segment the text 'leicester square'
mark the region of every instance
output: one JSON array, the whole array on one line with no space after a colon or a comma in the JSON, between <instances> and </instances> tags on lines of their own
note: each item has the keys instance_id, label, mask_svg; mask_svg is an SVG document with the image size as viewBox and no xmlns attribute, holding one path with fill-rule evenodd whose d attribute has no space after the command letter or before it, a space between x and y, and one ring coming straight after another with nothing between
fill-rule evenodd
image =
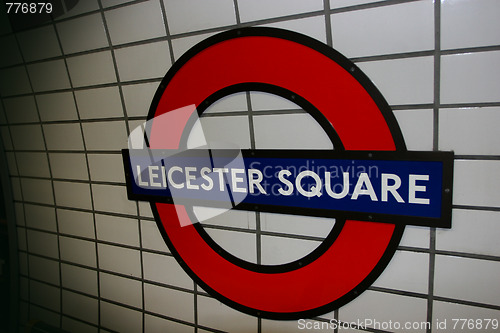
<instances>
[{"instance_id":1,"label":"text 'leicester square'","mask_svg":"<svg viewBox=\"0 0 500 333\"><path fill-rule=\"evenodd\" d=\"M197 44L178 59L163 79L152 102L147 121L130 134L129 148L122 151L129 200L149 201L159 229L172 254L188 275L209 294L235 309L257 317L288 320L317 316L341 307L355 298L370 286L383 271L396 251L406 225L451 228L453 152L425 151L408 151L396 120L388 104L367 76L349 60L325 44L298 33L272 28L241 28L220 33ZM270 93L294 103L311 115L326 133L335 149L242 149L231 142L212 142L206 139L200 118L211 105L228 95L251 91ZM278 265L260 265L235 257L217 245L200 225L201 218L194 213L194 207L207 207L222 214L230 209L335 218L335 227L316 249L301 259Z\"/></svg>"}]
</instances>

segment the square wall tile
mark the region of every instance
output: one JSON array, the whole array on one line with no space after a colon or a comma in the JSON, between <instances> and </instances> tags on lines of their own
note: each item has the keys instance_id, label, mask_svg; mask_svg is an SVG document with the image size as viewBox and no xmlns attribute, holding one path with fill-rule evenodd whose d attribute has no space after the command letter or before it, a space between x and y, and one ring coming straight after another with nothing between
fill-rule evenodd
<instances>
[{"instance_id":1,"label":"square wall tile","mask_svg":"<svg viewBox=\"0 0 500 333\"><path fill-rule=\"evenodd\" d=\"M138 220L134 219L98 214L95 215L97 235L99 240L133 246L140 246L139 237L139 231Z\"/></svg>"},{"instance_id":2,"label":"square wall tile","mask_svg":"<svg viewBox=\"0 0 500 333\"><path fill-rule=\"evenodd\" d=\"M38 122L39 120L35 100L33 96L23 96L25 97L7 98L3 100L5 108L5 114L10 125L11 124L21 123Z\"/></svg>"},{"instance_id":3,"label":"square wall tile","mask_svg":"<svg viewBox=\"0 0 500 333\"><path fill-rule=\"evenodd\" d=\"M24 200L22 193L22 188L20 178L15 178L11 177L11 182L13 198L15 200L20 201Z\"/></svg>"},{"instance_id":4,"label":"square wall tile","mask_svg":"<svg viewBox=\"0 0 500 333\"><path fill-rule=\"evenodd\" d=\"M242 22L253 21L284 16L317 11L323 10L323 1L319 0L290 2L286 0L273 0L269 1L263 0L239 0L238 3L239 14Z\"/></svg>"},{"instance_id":5,"label":"square wall tile","mask_svg":"<svg viewBox=\"0 0 500 333\"><path fill-rule=\"evenodd\" d=\"M78 87L102 84L114 82L116 81L115 69L110 51L104 51L95 53L67 58L67 62L70 76L74 87Z\"/></svg>"},{"instance_id":6,"label":"square wall tile","mask_svg":"<svg viewBox=\"0 0 500 333\"><path fill-rule=\"evenodd\" d=\"M323 15L318 16L300 19L283 21L269 24L261 25L264 27L271 27L284 29L297 32L306 35L322 42L326 44L327 43L325 23L325 19ZM305 4L312 2L301 2ZM283 8L291 7L292 6L287 6Z\"/></svg>"},{"instance_id":7,"label":"square wall tile","mask_svg":"<svg viewBox=\"0 0 500 333\"><path fill-rule=\"evenodd\" d=\"M433 110L424 109L426 110L404 110L394 111L394 114L403 134L404 140L408 150L418 150L429 151L433 149L433 128L434 130Z\"/></svg>"},{"instance_id":8,"label":"square wall tile","mask_svg":"<svg viewBox=\"0 0 500 333\"><path fill-rule=\"evenodd\" d=\"M306 319L287 321L270 320L266 319L262 319L261 330L262 333L298 333L308 331L308 326L312 332L331 332L335 330L330 328L330 323L325 322L321 322L314 320L310 319ZM318 328L314 330L311 328ZM321 328L325 328L322 331ZM346 332L343 329L342 332ZM346 331L349 333L351 331ZM313 326L318 325L320 326Z\"/></svg>"},{"instance_id":9,"label":"square wall tile","mask_svg":"<svg viewBox=\"0 0 500 333\"><path fill-rule=\"evenodd\" d=\"M107 328L111 329L115 332L131 333L140 332L142 329L142 313L138 311L127 308L106 302L101 302L100 311L101 325Z\"/></svg>"},{"instance_id":10,"label":"square wall tile","mask_svg":"<svg viewBox=\"0 0 500 333\"><path fill-rule=\"evenodd\" d=\"M109 121L105 122L92 122L83 124L83 133L85 140L87 150L114 150L118 151L124 148L127 148L127 132L125 122L121 121Z\"/></svg>"},{"instance_id":11,"label":"square wall tile","mask_svg":"<svg viewBox=\"0 0 500 333\"><path fill-rule=\"evenodd\" d=\"M45 150L44 137L42 133L41 125L18 125L16 126L10 126L10 130L12 138L14 149L19 150Z\"/></svg>"},{"instance_id":12,"label":"square wall tile","mask_svg":"<svg viewBox=\"0 0 500 333\"><path fill-rule=\"evenodd\" d=\"M147 44L116 49L115 54L119 73L120 81L127 81L143 79L160 78L164 76L171 65L168 42L164 41Z\"/></svg>"},{"instance_id":13,"label":"square wall tile","mask_svg":"<svg viewBox=\"0 0 500 333\"><path fill-rule=\"evenodd\" d=\"M43 127L48 151L49 150L83 150L84 147L83 144L82 132L79 124L75 123L73 124L53 124L43 125Z\"/></svg>"},{"instance_id":14,"label":"square wall tile","mask_svg":"<svg viewBox=\"0 0 500 333\"><path fill-rule=\"evenodd\" d=\"M211 226L215 226L232 227L251 230L256 230L256 217L254 212L230 209L230 210L195 206L193 209L194 215L200 220L203 225ZM214 216L210 218L203 218L210 216Z\"/></svg>"},{"instance_id":15,"label":"square wall tile","mask_svg":"<svg viewBox=\"0 0 500 333\"><path fill-rule=\"evenodd\" d=\"M101 185L93 184L92 187L94 204L94 208L96 211L113 212L123 214L136 215L137 211L136 202L128 199L126 190L126 186Z\"/></svg>"},{"instance_id":16,"label":"square wall tile","mask_svg":"<svg viewBox=\"0 0 500 333\"><path fill-rule=\"evenodd\" d=\"M94 229L94 224L93 215L90 213L71 210L67 210L58 208L56 212L57 214L59 229L59 233L89 238L95 238Z\"/></svg>"},{"instance_id":17,"label":"square wall tile","mask_svg":"<svg viewBox=\"0 0 500 333\"><path fill-rule=\"evenodd\" d=\"M151 83L147 83L130 85L126 85L122 86L122 90L128 117L135 116L147 116L154 95L159 85L156 81Z\"/></svg>"},{"instance_id":18,"label":"square wall tile","mask_svg":"<svg viewBox=\"0 0 500 333\"><path fill-rule=\"evenodd\" d=\"M149 203L144 202L140 201L142 202L138 202L139 206L140 217L145 218L152 218L154 217L152 212L151 207Z\"/></svg>"},{"instance_id":19,"label":"square wall tile","mask_svg":"<svg viewBox=\"0 0 500 333\"><path fill-rule=\"evenodd\" d=\"M145 316L145 326L144 330L148 333L161 332L168 332L189 333L194 333L195 329L194 327L182 324L169 320L147 314Z\"/></svg>"},{"instance_id":20,"label":"square wall tile","mask_svg":"<svg viewBox=\"0 0 500 333\"><path fill-rule=\"evenodd\" d=\"M500 207L500 200L497 189L500 187L500 178L497 177L500 166L500 161L492 160L456 160L454 166L453 204L462 205L470 205L496 207Z\"/></svg>"},{"instance_id":21,"label":"square wall tile","mask_svg":"<svg viewBox=\"0 0 500 333\"><path fill-rule=\"evenodd\" d=\"M60 20L64 19L78 15L91 12L99 9L98 1L96 0L87 0L85 1L78 1L72 8L62 15L56 18L56 20Z\"/></svg>"},{"instance_id":22,"label":"square wall tile","mask_svg":"<svg viewBox=\"0 0 500 333\"><path fill-rule=\"evenodd\" d=\"M73 319L65 316L63 316L62 321L62 329L65 330L69 332L80 333L98 333L98 328L82 322L82 321Z\"/></svg>"},{"instance_id":23,"label":"square wall tile","mask_svg":"<svg viewBox=\"0 0 500 333\"><path fill-rule=\"evenodd\" d=\"M500 255L500 244L498 241L498 236L500 233L500 212L492 211L482 211L474 210L454 209L452 217L452 229L437 229L436 234L436 249L440 250L464 252L469 253L496 256Z\"/></svg>"},{"instance_id":24,"label":"square wall tile","mask_svg":"<svg viewBox=\"0 0 500 333\"><path fill-rule=\"evenodd\" d=\"M28 274L28 254L23 252L18 252L19 264L19 270L20 274L27 276Z\"/></svg>"},{"instance_id":25,"label":"square wall tile","mask_svg":"<svg viewBox=\"0 0 500 333\"><path fill-rule=\"evenodd\" d=\"M12 150L13 148L13 147L10 135L10 131L8 126L0 126L0 133L2 138L4 149L8 150ZM12 171L11 172L11 174L14 174Z\"/></svg>"},{"instance_id":26,"label":"square wall tile","mask_svg":"<svg viewBox=\"0 0 500 333\"><path fill-rule=\"evenodd\" d=\"M162 283L186 289L193 290L193 281L184 271L178 263L172 256L153 253L143 252L144 279L151 281Z\"/></svg>"},{"instance_id":27,"label":"square wall tile","mask_svg":"<svg viewBox=\"0 0 500 333\"><path fill-rule=\"evenodd\" d=\"M248 111L247 92L237 92L239 93L234 93L221 98L216 101L205 110L203 114L222 112Z\"/></svg>"},{"instance_id":28,"label":"square wall tile","mask_svg":"<svg viewBox=\"0 0 500 333\"><path fill-rule=\"evenodd\" d=\"M207 33L205 34L197 34L193 36L189 36L180 38L176 38L172 39L172 46L175 60L179 59L182 55L192 47L198 43L202 41L211 36L215 35L215 33Z\"/></svg>"},{"instance_id":29,"label":"square wall tile","mask_svg":"<svg viewBox=\"0 0 500 333\"><path fill-rule=\"evenodd\" d=\"M457 319L472 319L477 326L479 332L479 323L482 322L482 330L485 331L493 328L490 320L489 323L488 328L485 327L488 321L484 319L498 319L498 310L491 309L444 302L434 301L433 304L433 317L435 320L433 323L433 331L439 331L439 328L443 329L442 323L446 320L446 328L451 329L456 325L453 331L458 332L469 332L472 330L466 326L462 329L463 320L457 322ZM439 327L437 326L437 322L441 323Z\"/></svg>"},{"instance_id":30,"label":"square wall tile","mask_svg":"<svg viewBox=\"0 0 500 333\"><path fill-rule=\"evenodd\" d=\"M54 60L30 65L26 65L34 92L40 92L70 88L70 83L64 60Z\"/></svg>"},{"instance_id":31,"label":"square wall tile","mask_svg":"<svg viewBox=\"0 0 500 333\"><path fill-rule=\"evenodd\" d=\"M90 171L90 176L93 181L99 181L114 182L125 183L124 169L123 164L122 156L119 154L88 154L88 160Z\"/></svg>"},{"instance_id":32,"label":"square wall tile","mask_svg":"<svg viewBox=\"0 0 500 333\"><path fill-rule=\"evenodd\" d=\"M465 103L488 102L496 102L500 101L500 97L498 93L498 88L500 85L500 51L492 51L488 52L469 53L441 56L441 103Z\"/></svg>"},{"instance_id":33,"label":"square wall tile","mask_svg":"<svg viewBox=\"0 0 500 333\"><path fill-rule=\"evenodd\" d=\"M21 50L25 60L29 62L32 61L54 57L61 55L61 51L53 25L46 25L48 26L39 27L22 32L18 34L18 39Z\"/></svg>"},{"instance_id":34,"label":"square wall tile","mask_svg":"<svg viewBox=\"0 0 500 333\"><path fill-rule=\"evenodd\" d=\"M121 100L119 89L118 87L108 87L104 88L80 90L75 92L75 96L81 119L95 119L100 118L123 117L124 115Z\"/></svg>"},{"instance_id":35,"label":"square wall tile","mask_svg":"<svg viewBox=\"0 0 500 333\"><path fill-rule=\"evenodd\" d=\"M19 66L0 70L0 90L2 97L20 94L24 94L32 92L27 72L24 66Z\"/></svg>"},{"instance_id":36,"label":"square wall tile","mask_svg":"<svg viewBox=\"0 0 500 333\"><path fill-rule=\"evenodd\" d=\"M53 207L41 206L37 205L25 204L24 208L25 210L26 226L32 228L54 232L57 231L55 210Z\"/></svg>"},{"instance_id":37,"label":"square wall tile","mask_svg":"<svg viewBox=\"0 0 500 333\"><path fill-rule=\"evenodd\" d=\"M288 110L302 110L302 108L289 100L273 94L265 92L252 91L250 92L251 98L251 105L253 111L265 111Z\"/></svg>"},{"instance_id":38,"label":"square wall tile","mask_svg":"<svg viewBox=\"0 0 500 333\"><path fill-rule=\"evenodd\" d=\"M8 171L11 176L18 175L17 167L16 154L17 153L11 152L5 153L7 159L8 169ZM5 146L4 149L6 148Z\"/></svg>"},{"instance_id":39,"label":"square wall tile","mask_svg":"<svg viewBox=\"0 0 500 333\"><path fill-rule=\"evenodd\" d=\"M333 47L349 58L355 57L399 53L426 50L432 50L434 46L434 19L433 0L420 1L360 10L337 13L331 15L333 42Z\"/></svg>"},{"instance_id":40,"label":"square wall tile","mask_svg":"<svg viewBox=\"0 0 500 333\"><path fill-rule=\"evenodd\" d=\"M30 318L43 318L43 322L47 324L55 326L59 325L61 315L60 314L35 305L30 305L29 310Z\"/></svg>"},{"instance_id":41,"label":"square wall tile","mask_svg":"<svg viewBox=\"0 0 500 333\"><path fill-rule=\"evenodd\" d=\"M244 116L229 116L225 117L208 117L200 118L201 125L207 142L211 147L216 148L232 147L236 146L242 149L247 149L251 147L250 142L250 135L248 117Z\"/></svg>"},{"instance_id":42,"label":"square wall tile","mask_svg":"<svg viewBox=\"0 0 500 333\"><path fill-rule=\"evenodd\" d=\"M391 105L420 104L433 102L434 61L432 57L417 57L415 58L409 58L368 62L363 62L358 64L362 71L371 79L387 101Z\"/></svg>"},{"instance_id":43,"label":"square wall tile","mask_svg":"<svg viewBox=\"0 0 500 333\"><path fill-rule=\"evenodd\" d=\"M209 328L221 330L229 332L257 332L257 318L251 316L240 312L233 309L213 298L199 295L197 298L198 312L198 324Z\"/></svg>"},{"instance_id":44,"label":"square wall tile","mask_svg":"<svg viewBox=\"0 0 500 333\"><path fill-rule=\"evenodd\" d=\"M96 248L94 242L67 237L62 237L62 235L59 239L61 256L61 260L75 263L87 266L94 268L96 267Z\"/></svg>"},{"instance_id":45,"label":"square wall tile","mask_svg":"<svg viewBox=\"0 0 500 333\"><path fill-rule=\"evenodd\" d=\"M28 246L30 253L36 254L57 259L59 258L58 247L57 235L45 232L38 231L32 230L27 230L27 238Z\"/></svg>"},{"instance_id":46,"label":"square wall tile","mask_svg":"<svg viewBox=\"0 0 500 333\"><path fill-rule=\"evenodd\" d=\"M253 120L254 124L255 138L256 149L261 149L333 149L333 144L318 122L308 113L303 114L267 115L256 115ZM308 133L308 135L298 135L295 133Z\"/></svg>"},{"instance_id":47,"label":"square wall tile","mask_svg":"<svg viewBox=\"0 0 500 333\"><path fill-rule=\"evenodd\" d=\"M27 242L25 230L27 229L21 227L17 227L17 242L18 250L23 251L27 251Z\"/></svg>"},{"instance_id":48,"label":"square wall tile","mask_svg":"<svg viewBox=\"0 0 500 333\"><path fill-rule=\"evenodd\" d=\"M102 244L98 244L99 262L99 267L100 269L119 273L136 277L141 277L140 252L137 250L115 246Z\"/></svg>"},{"instance_id":49,"label":"square wall tile","mask_svg":"<svg viewBox=\"0 0 500 333\"><path fill-rule=\"evenodd\" d=\"M100 295L101 297L115 302L122 303L139 308L142 308L142 286L140 281L121 277L105 273L100 273Z\"/></svg>"},{"instance_id":50,"label":"square wall tile","mask_svg":"<svg viewBox=\"0 0 500 333\"><path fill-rule=\"evenodd\" d=\"M6 67L22 63L23 62L21 54L17 44L16 38L14 34L10 35L5 35L0 38L0 44L4 46L2 48L0 51L0 67Z\"/></svg>"},{"instance_id":51,"label":"square wall tile","mask_svg":"<svg viewBox=\"0 0 500 333\"><path fill-rule=\"evenodd\" d=\"M85 209L92 209L92 206L90 192L90 188L89 184L82 183L78 183L59 181L54 181L54 186L56 205L64 207L75 207Z\"/></svg>"},{"instance_id":52,"label":"square wall tile","mask_svg":"<svg viewBox=\"0 0 500 333\"><path fill-rule=\"evenodd\" d=\"M425 294L428 292L429 266L429 255L425 253L421 253L405 251L396 251L388 266L384 270L377 280L373 284L373 286L407 291Z\"/></svg>"},{"instance_id":53,"label":"square wall tile","mask_svg":"<svg viewBox=\"0 0 500 333\"><path fill-rule=\"evenodd\" d=\"M29 263L29 274L30 278L35 279L56 285L60 284L59 276L60 274L59 269L59 265L58 261L48 259L36 256L31 255L28 257Z\"/></svg>"},{"instance_id":54,"label":"square wall tile","mask_svg":"<svg viewBox=\"0 0 500 333\"><path fill-rule=\"evenodd\" d=\"M236 16L233 0L215 0L208 2L201 0L193 0L188 2L180 0L168 1L162 0L165 6L169 28L171 34L177 34L185 32L194 31L217 27L232 25L236 25Z\"/></svg>"},{"instance_id":55,"label":"square wall tile","mask_svg":"<svg viewBox=\"0 0 500 333\"><path fill-rule=\"evenodd\" d=\"M26 300L26 302L29 298L29 291L28 293L29 287L29 279L27 278L21 277L19 278L19 282L20 288L19 286L20 292L20 299L22 300Z\"/></svg>"},{"instance_id":56,"label":"square wall tile","mask_svg":"<svg viewBox=\"0 0 500 333\"><path fill-rule=\"evenodd\" d=\"M95 14L89 15L74 19L62 22L57 24L57 28L64 53L67 54L91 50L108 46L108 43L104 28L104 27L100 12Z\"/></svg>"},{"instance_id":57,"label":"square wall tile","mask_svg":"<svg viewBox=\"0 0 500 333\"><path fill-rule=\"evenodd\" d=\"M19 174L20 176L43 177L50 177L49 166L48 161L46 153L38 152L25 153L19 152L21 153L16 153L16 158Z\"/></svg>"},{"instance_id":58,"label":"square wall tile","mask_svg":"<svg viewBox=\"0 0 500 333\"><path fill-rule=\"evenodd\" d=\"M123 7L111 10L105 12L106 20L111 40L114 45L137 41L141 41L153 38L162 37L166 35L162 12L159 1L151 1Z\"/></svg>"},{"instance_id":59,"label":"square wall tile","mask_svg":"<svg viewBox=\"0 0 500 333\"><path fill-rule=\"evenodd\" d=\"M77 266L65 264L61 264L62 286L66 288L82 292L88 294L96 296L98 295L97 276L97 271L84 268Z\"/></svg>"},{"instance_id":60,"label":"square wall tile","mask_svg":"<svg viewBox=\"0 0 500 333\"><path fill-rule=\"evenodd\" d=\"M103 8L106 8L120 5L124 4L135 1L133 0L101 0Z\"/></svg>"},{"instance_id":61,"label":"square wall tile","mask_svg":"<svg viewBox=\"0 0 500 333\"><path fill-rule=\"evenodd\" d=\"M492 32L500 31L500 23L495 14L499 11L498 2L494 0L484 0L480 1L470 0L448 0L441 3L441 48L446 49L482 46L496 45L500 44L500 35Z\"/></svg>"},{"instance_id":62,"label":"square wall tile","mask_svg":"<svg viewBox=\"0 0 500 333\"><path fill-rule=\"evenodd\" d=\"M7 120L3 104L1 102L0 105L0 125L4 125L7 124Z\"/></svg>"},{"instance_id":63,"label":"square wall tile","mask_svg":"<svg viewBox=\"0 0 500 333\"><path fill-rule=\"evenodd\" d=\"M158 229L156 222L153 221L141 220L141 225L142 247L145 249L153 250L168 253L170 252L167 247L159 230Z\"/></svg>"},{"instance_id":64,"label":"square wall tile","mask_svg":"<svg viewBox=\"0 0 500 333\"><path fill-rule=\"evenodd\" d=\"M285 214L261 213L260 215L261 231L272 232L297 235L325 238L327 237L335 223L335 219L331 218L325 218Z\"/></svg>"},{"instance_id":65,"label":"square wall tile","mask_svg":"<svg viewBox=\"0 0 500 333\"><path fill-rule=\"evenodd\" d=\"M316 249L321 244L319 241L315 241L282 237L262 235L261 238L261 263L264 265L275 265L284 264L301 259Z\"/></svg>"},{"instance_id":66,"label":"square wall tile","mask_svg":"<svg viewBox=\"0 0 500 333\"><path fill-rule=\"evenodd\" d=\"M384 293L371 291L365 291L355 299L339 309L339 320L347 322L356 322L359 320L363 322L367 319L375 319L379 322L398 322L402 323L409 322L425 322L427 317L427 300L425 299L411 297ZM412 332L426 332L425 328L418 330L412 330ZM367 327L373 327L373 324L365 323ZM402 328L401 330L395 330L392 332L405 332Z\"/></svg>"},{"instance_id":67,"label":"square wall tile","mask_svg":"<svg viewBox=\"0 0 500 333\"><path fill-rule=\"evenodd\" d=\"M36 98L40 115L42 121L74 120L78 119L73 93L69 92L62 92L64 93L45 94L37 95Z\"/></svg>"},{"instance_id":68,"label":"square wall tile","mask_svg":"<svg viewBox=\"0 0 500 333\"><path fill-rule=\"evenodd\" d=\"M380 1L378 0L330 0L330 8L332 9L346 7L358 5L362 4L366 4Z\"/></svg>"},{"instance_id":69,"label":"square wall tile","mask_svg":"<svg viewBox=\"0 0 500 333\"><path fill-rule=\"evenodd\" d=\"M406 226L400 244L402 246L406 246L424 248L429 248L430 242L430 228L426 227L414 226Z\"/></svg>"},{"instance_id":70,"label":"square wall tile","mask_svg":"<svg viewBox=\"0 0 500 333\"><path fill-rule=\"evenodd\" d=\"M225 250L234 256L249 262L255 263L257 262L256 235L252 233L233 231L205 228L205 230L212 239L220 246Z\"/></svg>"},{"instance_id":71,"label":"square wall tile","mask_svg":"<svg viewBox=\"0 0 500 333\"><path fill-rule=\"evenodd\" d=\"M51 168L52 176L53 178L66 179L73 179L88 180L88 175L86 159L85 158L85 154L81 153L50 153L49 156Z\"/></svg>"},{"instance_id":72,"label":"square wall tile","mask_svg":"<svg viewBox=\"0 0 500 333\"><path fill-rule=\"evenodd\" d=\"M441 109L439 112L439 146L440 150L453 150L455 154L472 155L500 155L500 134L496 125L500 122L500 107L488 107L486 108L448 109Z\"/></svg>"},{"instance_id":73,"label":"square wall tile","mask_svg":"<svg viewBox=\"0 0 500 333\"><path fill-rule=\"evenodd\" d=\"M27 202L31 202L45 204L54 204L54 196L50 180L21 178L21 182L23 199Z\"/></svg>"},{"instance_id":74,"label":"square wall tile","mask_svg":"<svg viewBox=\"0 0 500 333\"><path fill-rule=\"evenodd\" d=\"M495 305L500 305L500 290L498 287L498 278L500 275L500 263L493 261L438 255L436 257L434 291L435 295L456 299Z\"/></svg>"},{"instance_id":75,"label":"square wall tile","mask_svg":"<svg viewBox=\"0 0 500 333\"><path fill-rule=\"evenodd\" d=\"M80 319L87 322L94 324L98 324L98 300L90 297L64 290L62 292L62 313L69 316Z\"/></svg>"},{"instance_id":76,"label":"square wall tile","mask_svg":"<svg viewBox=\"0 0 500 333\"><path fill-rule=\"evenodd\" d=\"M56 312L60 311L61 304L60 299L60 289L56 287L32 280L30 280L29 289L30 287L30 302L39 305Z\"/></svg>"},{"instance_id":77,"label":"square wall tile","mask_svg":"<svg viewBox=\"0 0 500 333\"><path fill-rule=\"evenodd\" d=\"M193 323L194 321L194 294L149 284L144 284L145 310L151 312Z\"/></svg>"}]
</instances>

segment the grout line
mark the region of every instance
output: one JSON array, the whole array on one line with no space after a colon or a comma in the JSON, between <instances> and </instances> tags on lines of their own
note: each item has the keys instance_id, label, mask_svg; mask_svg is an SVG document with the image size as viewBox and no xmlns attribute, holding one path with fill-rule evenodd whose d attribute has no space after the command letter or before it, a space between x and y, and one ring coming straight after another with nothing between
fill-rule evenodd
<instances>
[{"instance_id":1,"label":"grout line","mask_svg":"<svg viewBox=\"0 0 500 333\"><path fill-rule=\"evenodd\" d=\"M330 11L330 0L323 0L324 13L325 19L326 39L327 45L331 47L333 47L333 38L332 25Z\"/></svg>"},{"instance_id":2,"label":"grout line","mask_svg":"<svg viewBox=\"0 0 500 333\"><path fill-rule=\"evenodd\" d=\"M434 1L434 27L435 31L434 52L434 84L433 91L434 95L433 118L433 151L439 151L439 117L440 95L440 81L441 59L441 26L441 6L440 1ZM434 291L436 252L436 228L430 228L429 253L429 267L428 284L427 307L427 322L432 323L433 319ZM432 333L432 325L426 329L427 333Z\"/></svg>"}]
</instances>

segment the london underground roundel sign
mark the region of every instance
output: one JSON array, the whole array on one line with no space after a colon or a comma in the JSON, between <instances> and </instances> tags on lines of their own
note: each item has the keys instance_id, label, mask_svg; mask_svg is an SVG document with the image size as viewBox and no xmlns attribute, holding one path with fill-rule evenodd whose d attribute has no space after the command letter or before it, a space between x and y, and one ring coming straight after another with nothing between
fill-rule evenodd
<instances>
[{"instance_id":1,"label":"london underground roundel sign","mask_svg":"<svg viewBox=\"0 0 500 333\"><path fill-rule=\"evenodd\" d=\"M293 32L270 28L242 28L221 33L202 41L183 55L166 74L153 100L146 128L147 148L123 150L129 199L150 201L157 224L171 252L190 277L205 290L223 303L248 314L273 319L295 319L316 316L336 309L355 298L373 283L391 260L407 224L450 228L451 222L452 152L407 152L398 125L386 101L367 77L350 61L333 49L313 39ZM302 151L298 150L242 150L238 152L243 167L230 167L237 153L227 150L211 150L209 158L203 158L203 151L186 149L186 135L192 128L191 117L200 115L214 102L222 97L239 91L263 91L277 95L294 102L312 115L333 142L335 150ZM257 265L232 256L213 241L197 221L192 209L193 205L220 207L230 199L233 209L317 216L335 217L337 223L319 247L303 258L283 265ZM304 166L307 160L330 167L356 164L360 167L376 166L378 171L376 177L364 172L343 172L336 178L329 172L304 171L294 175L287 166ZM272 193L264 186L262 169L250 165L263 165L280 170L264 180L280 189ZM188 106L195 106L188 115L161 121L162 117L183 110Z\"/></svg>"}]
</instances>

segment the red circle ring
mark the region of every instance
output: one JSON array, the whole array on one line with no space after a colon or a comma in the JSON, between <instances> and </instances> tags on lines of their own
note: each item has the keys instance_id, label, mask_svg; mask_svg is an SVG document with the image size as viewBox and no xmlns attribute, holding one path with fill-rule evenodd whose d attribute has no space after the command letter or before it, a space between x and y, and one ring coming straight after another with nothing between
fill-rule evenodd
<instances>
[{"instance_id":1,"label":"red circle ring","mask_svg":"<svg viewBox=\"0 0 500 333\"><path fill-rule=\"evenodd\" d=\"M229 86L253 82L282 87L302 97L317 108L336 131L346 150L377 150L402 151L406 149L399 127L386 101L372 83L352 62L325 44L300 34L275 28L243 28L224 32L209 38L193 47L176 62L165 76L153 100L148 117L152 119L170 111L189 105L199 105L209 96ZM178 213L187 216L186 208L168 204L151 202L151 206L163 238L177 261L195 282L220 301L245 313L269 319L297 319L320 315L340 307L356 297L373 283L387 265L396 250L405 225L347 220L332 245L315 260L299 268L284 272L267 273L250 270L226 259L209 246L193 225L180 226ZM182 128L174 140L162 140L162 127L153 121L150 131L150 149L178 149L181 139Z\"/></svg>"}]
</instances>

